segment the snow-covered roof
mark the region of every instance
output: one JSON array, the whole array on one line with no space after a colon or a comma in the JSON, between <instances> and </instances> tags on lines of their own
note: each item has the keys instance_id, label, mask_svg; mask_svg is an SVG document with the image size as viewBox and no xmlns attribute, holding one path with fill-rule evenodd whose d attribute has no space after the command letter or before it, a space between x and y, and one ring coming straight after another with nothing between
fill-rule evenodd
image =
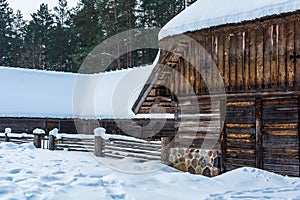
<instances>
[{"instance_id":1,"label":"snow-covered roof","mask_svg":"<svg viewBox=\"0 0 300 200\"><path fill-rule=\"evenodd\" d=\"M136 117L131 110L132 105L136 100L141 90L149 76L154 66L148 66L146 67L136 68L90 75L54 72L14 68L0 67L0 117L20 117L65 118L132 118Z\"/></svg>"},{"instance_id":2,"label":"snow-covered roof","mask_svg":"<svg viewBox=\"0 0 300 200\"><path fill-rule=\"evenodd\" d=\"M241 22L278 14L287 13L295 11L300 9L300 0L225 0L198 0L192 5L186 9L176 16L163 27L159 34L159 39L163 39L165 37L173 35L180 34L185 32L199 30L215 26L234 23L239 23Z\"/></svg>"}]
</instances>

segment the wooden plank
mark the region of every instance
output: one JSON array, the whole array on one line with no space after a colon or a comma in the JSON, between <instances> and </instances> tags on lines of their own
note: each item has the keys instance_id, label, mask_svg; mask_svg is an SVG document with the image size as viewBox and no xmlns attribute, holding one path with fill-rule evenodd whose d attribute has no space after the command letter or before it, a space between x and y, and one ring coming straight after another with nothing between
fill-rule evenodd
<instances>
[{"instance_id":1,"label":"wooden plank","mask_svg":"<svg viewBox=\"0 0 300 200\"><path fill-rule=\"evenodd\" d=\"M290 56L292 56L295 50L295 25L294 20L290 20L287 24L287 58L287 83L288 87L293 87L295 82L295 64L293 61L293 59L290 59Z\"/></svg>"},{"instance_id":2,"label":"wooden plank","mask_svg":"<svg viewBox=\"0 0 300 200\"><path fill-rule=\"evenodd\" d=\"M224 62L225 64L224 59L224 36L223 34L219 34L218 36L217 53L217 62L218 60L217 65L218 71L220 78L221 78L223 79L218 81L222 81L224 85L224 75L225 77L224 68Z\"/></svg>"},{"instance_id":3,"label":"wooden plank","mask_svg":"<svg viewBox=\"0 0 300 200\"><path fill-rule=\"evenodd\" d=\"M260 28L256 30L256 50L257 52L256 57L257 61L256 66L256 81L257 87L259 90L263 89L264 81L264 30Z\"/></svg>"},{"instance_id":4,"label":"wooden plank","mask_svg":"<svg viewBox=\"0 0 300 200\"><path fill-rule=\"evenodd\" d=\"M223 45L224 49L224 85L226 89L226 91L228 91L230 86L230 45L231 41L230 43L231 37L228 35L227 34L224 38L224 47Z\"/></svg>"},{"instance_id":5,"label":"wooden plank","mask_svg":"<svg viewBox=\"0 0 300 200\"><path fill-rule=\"evenodd\" d=\"M177 95L179 94L180 80L180 66L178 62L175 67L174 76L174 94Z\"/></svg>"},{"instance_id":6,"label":"wooden plank","mask_svg":"<svg viewBox=\"0 0 300 200\"><path fill-rule=\"evenodd\" d=\"M185 84L184 83L185 87L185 94L191 94L190 76L190 73L191 65L189 61L190 61L190 55L191 47L191 43L189 43L189 48L184 53L184 72L185 80L184 78Z\"/></svg>"},{"instance_id":7,"label":"wooden plank","mask_svg":"<svg viewBox=\"0 0 300 200\"><path fill-rule=\"evenodd\" d=\"M279 24L279 30L278 43L279 61L279 69L278 74L279 80L279 84L281 88L284 88L286 84L287 74L286 75L287 61L287 56L286 45L287 41L286 36L286 24Z\"/></svg>"},{"instance_id":8,"label":"wooden plank","mask_svg":"<svg viewBox=\"0 0 300 200\"><path fill-rule=\"evenodd\" d=\"M206 39L205 47L207 54L206 53L205 66L206 64L205 69L206 74L205 76L205 80L207 88L208 89L213 87L213 78L212 73L213 71L212 66L212 47L213 49L212 42L213 38L209 36L207 36Z\"/></svg>"},{"instance_id":9,"label":"wooden plank","mask_svg":"<svg viewBox=\"0 0 300 200\"><path fill-rule=\"evenodd\" d=\"M199 95L201 92L201 82L200 65L200 49L201 47L199 43L197 43L195 47L195 79L196 77L195 84L195 89L196 95Z\"/></svg>"},{"instance_id":10,"label":"wooden plank","mask_svg":"<svg viewBox=\"0 0 300 200\"><path fill-rule=\"evenodd\" d=\"M257 52L256 45L256 30L252 29L248 31L249 33L249 57L250 61L249 70L250 71L249 78L249 89L256 89L256 61L257 63L256 56Z\"/></svg>"},{"instance_id":11,"label":"wooden plank","mask_svg":"<svg viewBox=\"0 0 300 200\"><path fill-rule=\"evenodd\" d=\"M189 81L191 86L190 91L190 93L194 95L196 90L196 76L195 71L196 73L195 65L196 53L195 55L196 47L196 43L193 41L192 41L189 48L190 61L191 65L190 64L189 78L190 76Z\"/></svg>"},{"instance_id":12,"label":"wooden plank","mask_svg":"<svg viewBox=\"0 0 300 200\"><path fill-rule=\"evenodd\" d=\"M273 26L269 26L269 27L264 28L264 54L263 52L264 58L263 57L264 61L264 86L262 86L266 89L271 87L272 83L272 75L271 77L272 69L272 60L271 62L273 51L272 53L273 49Z\"/></svg>"},{"instance_id":13,"label":"wooden plank","mask_svg":"<svg viewBox=\"0 0 300 200\"><path fill-rule=\"evenodd\" d=\"M299 56L300 52L300 33L299 35L300 31L300 18L298 17L295 21L295 34L296 32L295 37L295 51ZM296 72L295 77L296 85L294 86L300 86L300 59L297 59L296 66L295 65Z\"/></svg>"},{"instance_id":14,"label":"wooden plank","mask_svg":"<svg viewBox=\"0 0 300 200\"><path fill-rule=\"evenodd\" d=\"M219 74L217 66L218 66L218 36L213 36L212 39L212 59L211 63L212 73L212 85L214 92L215 92L219 91L217 87L218 87L218 81Z\"/></svg>"},{"instance_id":15,"label":"wooden plank","mask_svg":"<svg viewBox=\"0 0 300 200\"><path fill-rule=\"evenodd\" d=\"M271 66L271 79L272 87L274 88L278 88L279 84L279 48L278 44L279 34L279 27L276 23L276 25L273 25L273 29L271 37L272 37L272 49Z\"/></svg>"},{"instance_id":16,"label":"wooden plank","mask_svg":"<svg viewBox=\"0 0 300 200\"><path fill-rule=\"evenodd\" d=\"M179 94L183 95L184 93L185 95L185 67L184 69L185 64L185 60L182 58L179 59L180 76L180 85Z\"/></svg>"},{"instance_id":17,"label":"wooden plank","mask_svg":"<svg viewBox=\"0 0 300 200\"><path fill-rule=\"evenodd\" d=\"M260 99L256 99L256 111L255 109L256 115L256 145L255 149L256 159L256 167L262 169L263 169L263 155L262 149L263 151L262 142L262 130L261 132L262 124L262 100Z\"/></svg>"},{"instance_id":18,"label":"wooden plank","mask_svg":"<svg viewBox=\"0 0 300 200\"><path fill-rule=\"evenodd\" d=\"M250 36L249 31L245 31L243 36L244 48L244 77L243 75L244 81L244 86L245 90L251 89L250 86Z\"/></svg>"},{"instance_id":19,"label":"wooden plank","mask_svg":"<svg viewBox=\"0 0 300 200\"><path fill-rule=\"evenodd\" d=\"M244 51L245 47L244 40L244 36L243 32L236 35L237 39L236 59L236 75L237 79L236 82L237 88L239 91L244 90L245 87L243 86L245 85L244 80L245 73L244 58Z\"/></svg>"},{"instance_id":20,"label":"wooden plank","mask_svg":"<svg viewBox=\"0 0 300 200\"><path fill-rule=\"evenodd\" d=\"M237 56L236 58L237 52L237 35L232 34L231 36L230 43L230 48L229 65L230 69L229 70L230 76L229 85L230 91L235 91L237 86Z\"/></svg>"},{"instance_id":21,"label":"wooden plank","mask_svg":"<svg viewBox=\"0 0 300 200\"><path fill-rule=\"evenodd\" d=\"M200 84L201 88L201 93L205 93L206 91L206 81L205 83L206 75L205 69L206 65L206 54L207 54L205 49L205 45L206 43L205 38L204 38L199 41L200 46L199 53L200 57L198 58L200 58L199 63L200 61L199 65L201 78Z\"/></svg>"}]
</instances>

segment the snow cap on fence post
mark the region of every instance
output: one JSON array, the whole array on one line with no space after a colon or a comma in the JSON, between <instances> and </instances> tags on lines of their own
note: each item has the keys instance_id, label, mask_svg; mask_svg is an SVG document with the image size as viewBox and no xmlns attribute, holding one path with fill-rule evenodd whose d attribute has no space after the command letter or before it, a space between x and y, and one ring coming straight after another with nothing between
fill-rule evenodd
<instances>
[{"instance_id":1,"label":"snow cap on fence post","mask_svg":"<svg viewBox=\"0 0 300 200\"><path fill-rule=\"evenodd\" d=\"M12 128L5 128L5 140L3 141L8 142L9 142L9 139L8 134L10 134L12 130L10 129Z\"/></svg>"},{"instance_id":2,"label":"snow cap on fence post","mask_svg":"<svg viewBox=\"0 0 300 200\"><path fill-rule=\"evenodd\" d=\"M45 131L43 129L37 128L33 130L33 134L36 135L40 135L38 134L43 135L45 134Z\"/></svg>"},{"instance_id":3,"label":"snow cap on fence post","mask_svg":"<svg viewBox=\"0 0 300 200\"><path fill-rule=\"evenodd\" d=\"M102 127L100 127L95 129L94 128L94 132L95 136L98 136L99 137L106 133L106 129Z\"/></svg>"},{"instance_id":4,"label":"snow cap on fence post","mask_svg":"<svg viewBox=\"0 0 300 200\"><path fill-rule=\"evenodd\" d=\"M5 133L8 134L12 132L11 128L5 128Z\"/></svg>"}]
</instances>

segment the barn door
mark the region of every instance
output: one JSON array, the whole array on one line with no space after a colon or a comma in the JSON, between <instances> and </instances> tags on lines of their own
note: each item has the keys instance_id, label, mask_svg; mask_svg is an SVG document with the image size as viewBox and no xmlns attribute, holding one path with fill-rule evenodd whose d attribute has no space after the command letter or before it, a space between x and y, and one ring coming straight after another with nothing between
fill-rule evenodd
<instances>
[{"instance_id":1,"label":"barn door","mask_svg":"<svg viewBox=\"0 0 300 200\"><path fill-rule=\"evenodd\" d=\"M299 126L298 128L299 120L299 102L298 98L285 98L283 99L266 99L262 101L262 168L266 170L282 174L284 175L299 176Z\"/></svg>"},{"instance_id":2,"label":"barn door","mask_svg":"<svg viewBox=\"0 0 300 200\"><path fill-rule=\"evenodd\" d=\"M264 99L260 98L250 99L240 99L227 101L227 109L222 147L224 166L227 171L245 166L255 167L285 175L296 176L300 176L299 148L299 99L296 97L288 98Z\"/></svg>"}]
</instances>

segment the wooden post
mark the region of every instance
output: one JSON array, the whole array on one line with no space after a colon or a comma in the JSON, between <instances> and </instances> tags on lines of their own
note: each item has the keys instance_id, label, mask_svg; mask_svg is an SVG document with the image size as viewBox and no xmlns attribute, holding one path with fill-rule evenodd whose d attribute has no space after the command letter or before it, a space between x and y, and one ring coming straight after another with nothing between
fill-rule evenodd
<instances>
[{"instance_id":1,"label":"wooden post","mask_svg":"<svg viewBox=\"0 0 300 200\"><path fill-rule=\"evenodd\" d=\"M98 157L104 157L103 151L104 147L104 142L101 136L96 135L95 138L95 148L94 155Z\"/></svg>"},{"instance_id":2,"label":"wooden post","mask_svg":"<svg viewBox=\"0 0 300 200\"><path fill-rule=\"evenodd\" d=\"M255 104L256 102L256 167L262 169L263 169L263 160L262 153L263 155L262 148L263 150L262 144L263 146L262 139L262 131L261 133L262 125L262 100L261 98L257 98Z\"/></svg>"},{"instance_id":3,"label":"wooden post","mask_svg":"<svg viewBox=\"0 0 300 200\"><path fill-rule=\"evenodd\" d=\"M224 111L226 112L227 107L227 103L226 100L221 100L220 105L220 111L221 109L220 118L220 126L223 128L220 130L221 132L220 140L221 144L221 165L220 167L221 173L226 172L226 154L227 144L226 127L226 120L225 122L226 117L225 115L226 113L222 112L224 107L225 110Z\"/></svg>"},{"instance_id":4,"label":"wooden post","mask_svg":"<svg viewBox=\"0 0 300 200\"><path fill-rule=\"evenodd\" d=\"M55 136L50 134L49 137L49 150L53 151L54 149L55 151Z\"/></svg>"},{"instance_id":5,"label":"wooden post","mask_svg":"<svg viewBox=\"0 0 300 200\"><path fill-rule=\"evenodd\" d=\"M37 148L41 148L41 143L42 135L40 134L34 134L34 146Z\"/></svg>"},{"instance_id":6,"label":"wooden post","mask_svg":"<svg viewBox=\"0 0 300 200\"><path fill-rule=\"evenodd\" d=\"M170 152L170 150L173 143L174 145L174 137L162 137L161 140L161 146L162 144L161 151L161 162L165 164L170 164L169 158Z\"/></svg>"},{"instance_id":7,"label":"wooden post","mask_svg":"<svg viewBox=\"0 0 300 200\"><path fill-rule=\"evenodd\" d=\"M34 141L34 146L37 148L41 148L41 143L43 136L44 138L45 132L45 131L41 129L37 128L34 130L33 129Z\"/></svg>"},{"instance_id":8,"label":"wooden post","mask_svg":"<svg viewBox=\"0 0 300 200\"><path fill-rule=\"evenodd\" d=\"M9 142L9 140L8 133L5 133L5 138L4 142Z\"/></svg>"}]
</instances>

